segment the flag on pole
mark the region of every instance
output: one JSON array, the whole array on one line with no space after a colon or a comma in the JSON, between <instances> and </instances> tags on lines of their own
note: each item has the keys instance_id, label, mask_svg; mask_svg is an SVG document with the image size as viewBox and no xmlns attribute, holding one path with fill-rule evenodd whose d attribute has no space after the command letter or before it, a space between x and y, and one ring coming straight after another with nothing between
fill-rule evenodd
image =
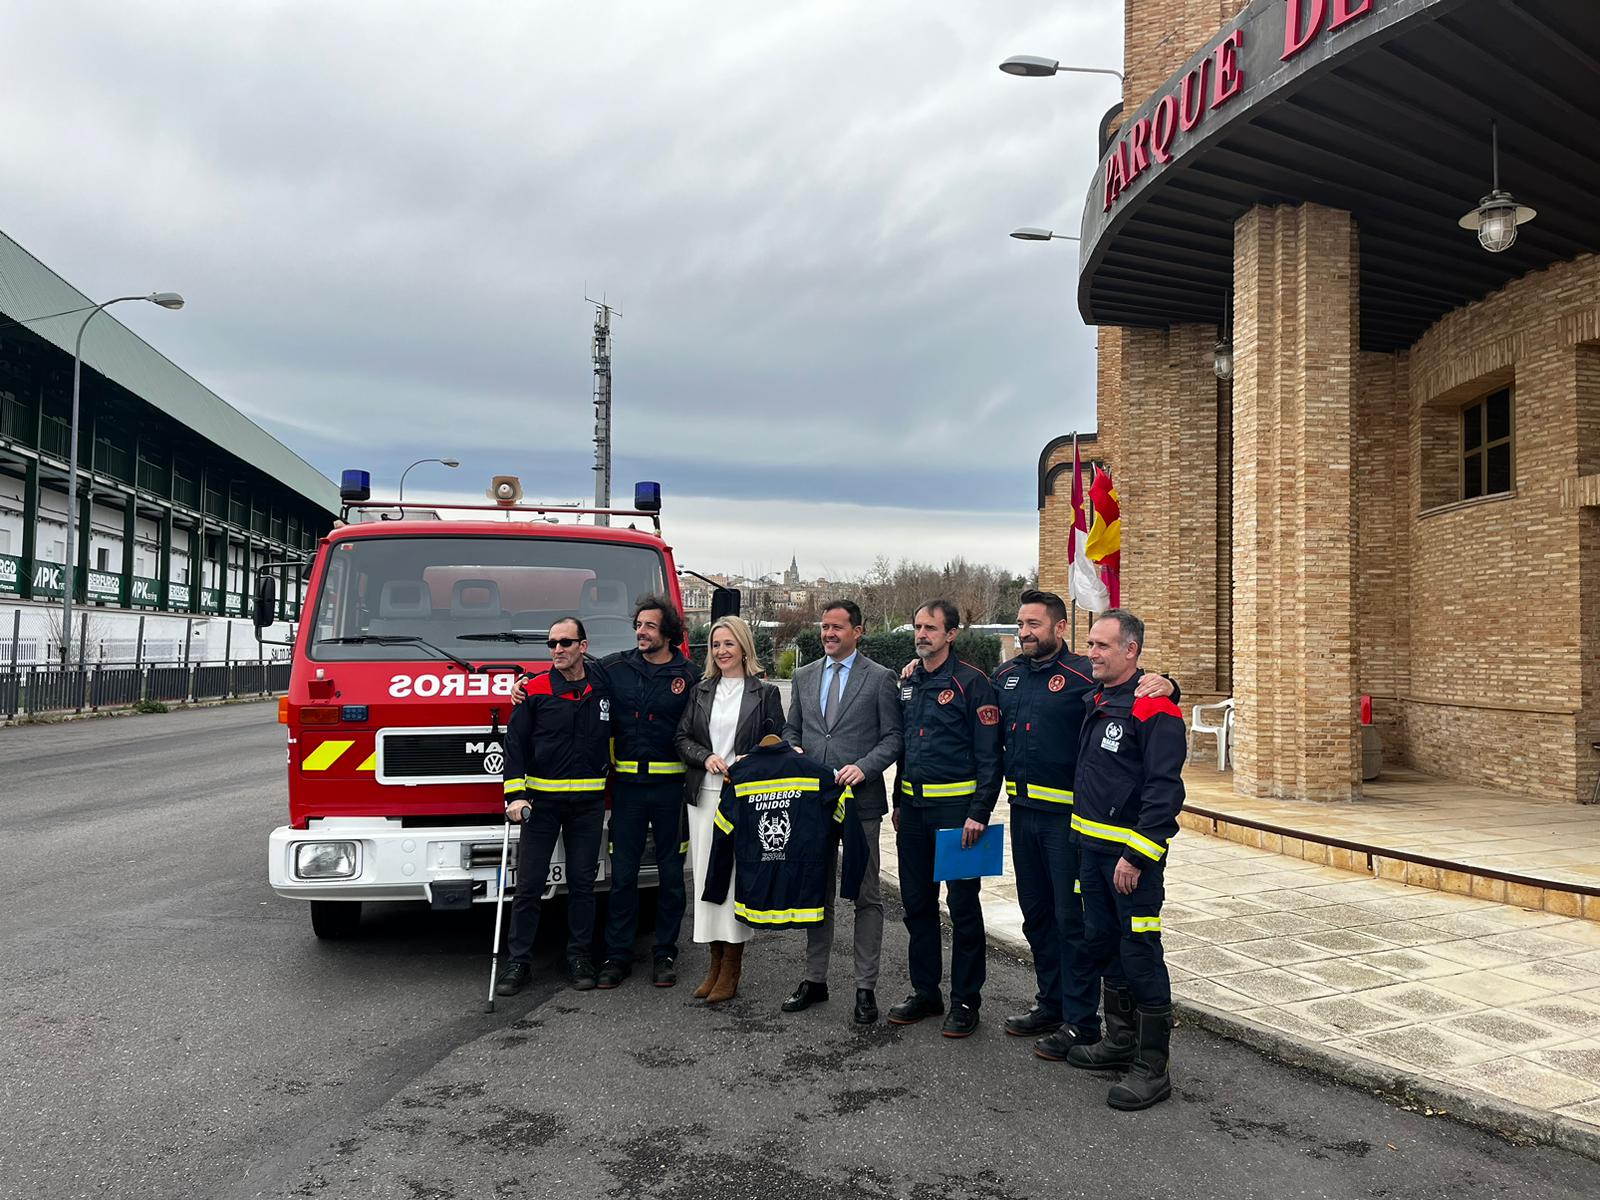
<instances>
[{"instance_id":1,"label":"flag on pole","mask_svg":"<svg viewBox=\"0 0 1600 1200\"><path fill-rule=\"evenodd\" d=\"M1093 521L1089 529L1085 545L1085 556L1101 566L1100 575L1108 594L1111 607L1120 607L1120 555L1121 537L1120 508L1118 494L1110 473L1102 468L1096 468L1089 492L1093 510Z\"/></svg>"},{"instance_id":2,"label":"flag on pole","mask_svg":"<svg viewBox=\"0 0 1600 1200\"><path fill-rule=\"evenodd\" d=\"M1089 526L1084 510L1084 491L1082 481L1082 464L1076 435L1074 435L1074 467L1071 494L1072 524L1069 530L1069 593L1075 603L1092 613L1103 612L1112 606L1108 590L1096 573L1085 548Z\"/></svg>"}]
</instances>

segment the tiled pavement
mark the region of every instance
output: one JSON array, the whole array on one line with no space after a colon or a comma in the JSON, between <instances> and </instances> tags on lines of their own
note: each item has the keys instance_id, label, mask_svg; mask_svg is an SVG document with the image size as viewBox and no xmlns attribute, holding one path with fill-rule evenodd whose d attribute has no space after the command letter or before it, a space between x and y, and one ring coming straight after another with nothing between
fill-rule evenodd
<instances>
[{"instance_id":1,"label":"tiled pavement","mask_svg":"<svg viewBox=\"0 0 1600 1200\"><path fill-rule=\"evenodd\" d=\"M1338 853L1316 840L1324 837L1373 848L1373 870L1383 878L1576 916L1600 919L1600 896L1578 894L1600 888L1600 806L1554 802L1435 778L1413 771L1386 767L1381 777L1363 785L1363 799L1349 804L1323 804L1245 797L1234 793L1232 775L1218 771L1193 758L1183 772L1188 793L1186 821L1196 829L1201 811L1218 815L1222 836L1339 866ZM1243 825L1226 828L1229 817L1305 835L1300 837L1264 835ZM1403 860L1404 855L1448 862L1451 869ZM1522 884L1491 877L1496 874L1522 878Z\"/></svg>"},{"instance_id":2,"label":"tiled pavement","mask_svg":"<svg viewBox=\"0 0 1600 1200\"><path fill-rule=\"evenodd\" d=\"M1502 1130L1549 1138L1600 1156L1600 922L1406 885L1187 831L1174 841L1168 873L1163 939L1178 1004L1189 1017L1288 1058L1333 1071L1359 1083L1397 1090ZM1007 851L1007 876L985 881L983 897L988 936L1011 951L1027 956ZM898 884L892 831L883 823L883 868L886 882ZM994 820L1010 820L1002 798Z\"/></svg>"}]
</instances>

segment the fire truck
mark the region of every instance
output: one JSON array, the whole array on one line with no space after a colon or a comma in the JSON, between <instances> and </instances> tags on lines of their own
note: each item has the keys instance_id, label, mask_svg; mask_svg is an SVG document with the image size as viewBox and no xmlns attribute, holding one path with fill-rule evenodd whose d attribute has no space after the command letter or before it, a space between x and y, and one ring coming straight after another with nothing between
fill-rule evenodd
<instances>
[{"instance_id":1,"label":"fire truck","mask_svg":"<svg viewBox=\"0 0 1600 1200\"><path fill-rule=\"evenodd\" d=\"M504 739L519 676L548 667L547 639L552 621L576 614L585 624L592 656L633 648L633 603L642 594L666 595L682 609L673 551L660 537L660 485L638 484L632 509L606 510L526 504L516 477L497 476L488 492L492 504L426 511L371 499L369 474L350 470L341 479L342 520L319 544L310 566L302 621L292 642L291 682L278 710L287 731L288 822L269 835L270 886L281 897L309 901L312 929L321 939L355 936L367 901L425 901L436 909L469 909L515 891L515 853L501 879ZM267 570L258 579L255 601L257 636L276 619L277 579ZM531 881L549 897L564 889L566 859L558 844L547 880ZM736 610L735 592L717 596L718 610ZM609 865L603 848L597 886L606 887ZM647 861L640 885L655 885L655 866Z\"/></svg>"}]
</instances>

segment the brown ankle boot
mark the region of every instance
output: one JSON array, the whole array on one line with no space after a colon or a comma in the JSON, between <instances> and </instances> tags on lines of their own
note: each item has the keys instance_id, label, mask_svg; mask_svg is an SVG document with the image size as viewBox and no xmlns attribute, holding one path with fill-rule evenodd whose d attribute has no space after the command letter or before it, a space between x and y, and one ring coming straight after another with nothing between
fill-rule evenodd
<instances>
[{"instance_id":1,"label":"brown ankle boot","mask_svg":"<svg viewBox=\"0 0 1600 1200\"><path fill-rule=\"evenodd\" d=\"M708 1003L719 1003L724 1002L736 996L742 972L742 962L745 946L743 942L726 944L720 972L713 989L706 998Z\"/></svg>"},{"instance_id":2,"label":"brown ankle boot","mask_svg":"<svg viewBox=\"0 0 1600 1200\"><path fill-rule=\"evenodd\" d=\"M709 944L710 948L710 966L704 982L692 993L695 998L706 999L710 994L716 985L724 959L727 943L719 941L714 941Z\"/></svg>"}]
</instances>

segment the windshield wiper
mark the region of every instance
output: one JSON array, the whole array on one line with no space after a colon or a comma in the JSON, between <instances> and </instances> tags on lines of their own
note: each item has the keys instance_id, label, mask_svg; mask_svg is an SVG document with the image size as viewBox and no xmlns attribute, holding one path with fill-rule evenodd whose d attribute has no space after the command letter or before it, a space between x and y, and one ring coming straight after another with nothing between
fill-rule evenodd
<instances>
[{"instance_id":1,"label":"windshield wiper","mask_svg":"<svg viewBox=\"0 0 1600 1200\"><path fill-rule=\"evenodd\" d=\"M391 645L414 644L430 650L469 673L476 673L470 663L415 635L384 635L365 634L352 636L318 639L317 644L329 644L344 645L367 644Z\"/></svg>"},{"instance_id":2,"label":"windshield wiper","mask_svg":"<svg viewBox=\"0 0 1600 1200\"><path fill-rule=\"evenodd\" d=\"M492 641L527 643L544 643L548 637L548 632L539 634L508 631L501 632L457 634L455 640Z\"/></svg>"}]
</instances>

